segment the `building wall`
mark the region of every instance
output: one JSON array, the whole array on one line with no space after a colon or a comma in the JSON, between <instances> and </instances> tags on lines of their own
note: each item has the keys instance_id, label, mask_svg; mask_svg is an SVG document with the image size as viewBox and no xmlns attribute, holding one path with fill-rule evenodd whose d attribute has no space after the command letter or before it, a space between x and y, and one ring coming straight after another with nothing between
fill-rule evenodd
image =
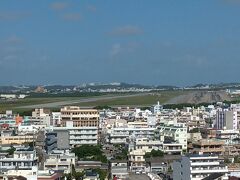
<instances>
[{"instance_id":1,"label":"building wall","mask_svg":"<svg viewBox=\"0 0 240 180\"><path fill-rule=\"evenodd\" d=\"M233 129L233 111L226 111L224 112L226 124L226 129Z\"/></svg>"},{"instance_id":2,"label":"building wall","mask_svg":"<svg viewBox=\"0 0 240 180\"><path fill-rule=\"evenodd\" d=\"M45 145L45 149L47 153L48 153L57 148L57 133L51 132L47 133L46 132Z\"/></svg>"},{"instance_id":3,"label":"building wall","mask_svg":"<svg viewBox=\"0 0 240 180\"><path fill-rule=\"evenodd\" d=\"M222 110L218 110L216 113L216 115L215 128L219 129L223 129L225 125L225 118L224 111Z\"/></svg>"},{"instance_id":4,"label":"building wall","mask_svg":"<svg viewBox=\"0 0 240 180\"><path fill-rule=\"evenodd\" d=\"M1 144L20 144L32 142L34 141L34 137L31 135L25 135L23 136L1 136L0 139Z\"/></svg>"},{"instance_id":5,"label":"building wall","mask_svg":"<svg viewBox=\"0 0 240 180\"><path fill-rule=\"evenodd\" d=\"M69 147L69 134L68 130L55 130L53 131L57 133L57 148L60 149L69 149L70 145Z\"/></svg>"},{"instance_id":6,"label":"building wall","mask_svg":"<svg viewBox=\"0 0 240 180\"><path fill-rule=\"evenodd\" d=\"M175 161L173 164L173 179L176 180L188 180L192 179L190 177L190 161L188 157L181 157L183 158L179 161Z\"/></svg>"},{"instance_id":7,"label":"building wall","mask_svg":"<svg viewBox=\"0 0 240 180\"><path fill-rule=\"evenodd\" d=\"M97 110L93 109L81 109L80 107L74 106L69 106L67 107L61 108L61 116L62 122L61 122L63 127L66 127L67 121L71 121L73 123L73 127L98 127L99 125L99 114Z\"/></svg>"}]
</instances>

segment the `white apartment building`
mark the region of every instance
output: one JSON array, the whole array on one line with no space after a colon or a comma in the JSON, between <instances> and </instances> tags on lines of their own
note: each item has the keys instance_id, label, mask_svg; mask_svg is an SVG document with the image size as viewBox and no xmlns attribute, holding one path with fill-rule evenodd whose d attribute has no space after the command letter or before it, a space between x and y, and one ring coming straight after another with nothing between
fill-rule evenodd
<instances>
[{"instance_id":1,"label":"white apartment building","mask_svg":"<svg viewBox=\"0 0 240 180\"><path fill-rule=\"evenodd\" d=\"M19 170L32 170L33 167L37 167L37 159L36 152L35 150L27 149L19 149L14 152L13 157L1 157L0 162L0 171L13 170L14 170L17 168Z\"/></svg>"},{"instance_id":2,"label":"white apartment building","mask_svg":"<svg viewBox=\"0 0 240 180\"><path fill-rule=\"evenodd\" d=\"M155 132L155 128L144 127L133 128L135 127L129 127L125 128L113 128L109 130L108 131L107 142L111 143L112 144L125 144L129 142L130 141L135 140L135 138L142 138L147 137L145 138L153 139L154 137Z\"/></svg>"},{"instance_id":3,"label":"white apartment building","mask_svg":"<svg viewBox=\"0 0 240 180\"><path fill-rule=\"evenodd\" d=\"M38 108L33 111L32 112L32 117L38 119L38 118L42 118L48 116L50 116L50 110L41 108Z\"/></svg>"},{"instance_id":4,"label":"white apartment building","mask_svg":"<svg viewBox=\"0 0 240 180\"><path fill-rule=\"evenodd\" d=\"M20 134L33 133L37 133L38 131L43 130L46 128L46 125L28 125L22 124L18 126L18 133Z\"/></svg>"},{"instance_id":5,"label":"white apartment building","mask_svg":"<svg viewBox=\"0 0 240 180\"><path fill-rule=\"evenodd\" d=\"M219 140L221 140L225 142L225 144L226 144L230 145L235 143L234 140L235 139L239 138L240 137L239 132L239 130L233 130L235 129L230 130L224 129L226 130L217 130L216 133L216 138Z\"/></svg>"},{"instance_id":6,"label":"white apartment building","mask_svg":"<svg viewBox=\"0 0 240 180\"><path fill-rule=\"evenodd\" d=\"M17 97L17 95L15 94L0 94L0 98L3 99L16 99Z\"/></svg>"},{"instance_id":7,"label":"white apartment building","mask_svg":"<svg viewBox=\"0 0 240 180\"><path fill-rule=\"evenodd\" d=\"M144 151L140 149L136 149L138 150L133 150L129 152L130 169L131 172L138 172L136 171L142 172L146 172L146 164L144 156L145 155L145 151Z\"/></svg>"},{"instance_id":8,"label":"white apartment building","mask_svg":"<svg viewBox=\"0 0 240 180\"><path fill-rule=\"evenodd\" d=\"M164 143L163 141L157 140L150 140L147 138L137 138L133 145L132 142L129 146L129 152L130 170L133 172L138 171L145 172L149 171L146 165L144 154L151 152L153 150L160 150L164 152L166 154L174 154L181 155L182 153L182 144L174 143Z\"/></svg>"},{"instance_id":9,"label":"white apartment building","mask_svg":"<svg viewBox=\"0 0 240 180\"><path fill-rule=\"evenodd\" d=\"M32 118L31 116L32 121L37 121L35 122L39 121L39 124L45 124L46 126L50 126L50 119L51 121L50 110L48 109L39 108L35 109L32 113Z\"/></svg>"},{"instance_id":10,"label":"white apartment building","mask_svg":"<svg viewBox=\"0 0 240 180\"><path fill-rule=\"evenodd\" d=\"M215 128L220 129L229 129L229 130L233 129L237 129L238 127L238 116L237 111L232 111L231 109L231 111L227 109L218 109L216 113Z\"/></svg>"},{"instance_id":11,"label":"white apartment building","mask_svg":"<svg viewBox=\"0 0 240 180\"><path fill-rule=\"evenodd\" d=\"M146 109L146 110L143 111L143 110L137 108L136 110L135 108L135 111L133 115L134 115L135 119L145 119L149 116L153 114L152 113L151 111Z\"/></svg>"},{"instance_id":12,"label":"white apartment building","mask_svg":"<svg viewBox=\"0 0 240 180\"><path fill-rule=\"evenodd\" d=\"M60 126L61 124L61 112L52 112L51 115L51 123L50 121L51 126Z\"/></svg>"},{"instance_id":13,"label":"white apartment building","mask_svg":"<svg viewBox=\"0 0 240 180\"><path fill-rule=\"evenodd\" d=\"M182 144L176 143L175 142L171 143L164 143L163 141L157 140L150 140L147 138L137 138L134 145L134 149L139 150L143 150L145 153L150 152L153 150L160 150L167 154L182 154Z\"/></svg>"},{"instance_id":14,"label":"white apartment building","mask_svg":"<svg viewBox=\"0 0 240 180\"><path fill-rule=\"evenodd\" d=\"M70 147L73 147L85 144L90 145L97 145L98 143L98 128L96 127L76 127L69 126L65 127L53 127L52 131L57 132L57 137L61 137L61 139L58 138L57 141L59 147L61 143L62 144L68 143ZM61 132L61 136L60 134Z\"/></svg>"},{"instance_id":15,"label":"white apartment building","mask_svg":"<svg viewBox=\"0 0 240 180\"><path fill-rule=\"evenodd\" d=\"M157 104L152 106L151 108L151 112L154 114L160 114L163 109L163 108L162 104L161 106L158 100Z\"/></svg>"},{"instance_id":16,"label":"white apartment building","mask_svg":"<svg viewBox=\"0 0 240 180\"><path fill-rule=\"evenodd\" d=\"M114 160L116 161L112 161L110 165L111 165L111 169L110 167L111 172L111 176L112 180L114 178L116 178L124 180L129 178L128 168L128 164L127 161L123 160Z\"/></svg>"},{"instance_id":17,"label":"white apartment building","mask_svg":"<svg viewBox=\"0 0 240 180\"><path fill-rule=\"evenodd\" d=\"M227 174L228 172L228 168L223 162L223 160L220 160L218 156L198 155L190 155L188 156L183 156L180 161L175 161L173 164L173 179L176 180L200 180L204 178L209 176L214 173L224 173L223 178L222 176L221 180L227 180L228 178Z\"/></svg>"},{"instance_id":18,"label":"white apartment building","mask_svg":"<svg viewBox=\"0 0 240 180\"><path fill-rule=\"evenodd\" d=\"M126 123L129 125L126 125L130 128L147 128L148 127L148 123L145 121L132 121L134 122L130 122Z\"/></svg>"},{"instance_id":19,"label":"white apartment building","mask_svg":"<svg viewBox=\"0 0 240 180\"><path fill-rule=\"evenodd\" d=\"M163 124L159 126L158 126L156 130L156 137L160 139L164 139L164 142L170 142L168 143L174 142L178 143L182 145L182 149L185 150L187 149L187 127L183 126L168 126Z\"/></svg>"},{"instance_id":20,"label":"white apartment building","mask_svg":"<svg viewBox=\"0 0 240 180\"><path fill-rule=\"evenodd\" d=\"M70 173L71 173L72 166L75 165L75 154L73 153L68 152L70 151L65 151L53 150L53 151L48 157L44 163L44 170L48 170L61 171L67 174Z\"/></svg>"}]
</instances>

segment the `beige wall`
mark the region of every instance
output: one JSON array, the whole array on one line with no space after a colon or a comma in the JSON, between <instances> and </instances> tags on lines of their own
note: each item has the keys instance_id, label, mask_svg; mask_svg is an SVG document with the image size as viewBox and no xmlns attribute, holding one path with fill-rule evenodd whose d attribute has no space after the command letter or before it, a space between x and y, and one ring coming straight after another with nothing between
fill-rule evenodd
<instances>
[{"instance_id":1,"label":"beige wall","mask_svg":"<svg viewBox=\"0 0 240 180\"><path fill-rule=\"evenodd\" d=\"M0 143L3 144L22 144L28 142L33 142L33 138L34 140L33 136L32 136L26 135L28 136L12 136L0 137Z\"/></svg>"}]
</instances>

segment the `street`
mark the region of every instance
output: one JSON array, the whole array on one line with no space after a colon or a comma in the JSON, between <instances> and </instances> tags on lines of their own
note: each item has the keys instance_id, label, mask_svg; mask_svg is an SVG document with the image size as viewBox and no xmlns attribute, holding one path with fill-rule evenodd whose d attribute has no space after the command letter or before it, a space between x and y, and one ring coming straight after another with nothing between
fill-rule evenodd
<instances>
[{"instance_id":1,"label":"street","mask_svg":"<svg viewBox=\"0 0 240 180\"><path fill-rule=\"evenodd\" d=\"M150 178L145 174L135 175L137 174L130 174L129 177L130 180L150 180Z\"/></svg>"}]
</instances>

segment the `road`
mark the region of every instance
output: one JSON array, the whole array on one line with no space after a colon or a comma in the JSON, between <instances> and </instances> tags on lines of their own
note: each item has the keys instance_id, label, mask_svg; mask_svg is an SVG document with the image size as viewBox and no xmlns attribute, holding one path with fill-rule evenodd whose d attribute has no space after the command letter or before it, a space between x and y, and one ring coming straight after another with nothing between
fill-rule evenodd
<instances>
[{"instance_id":1,"label":"road","mask_svg":"<svg viewBox=\"0 0 240 180\"><path fill-rule=\"evenodd\" d=\"M130 180L150 180L150 179L147 175L143 174L139 175L134 174L130 174L129 179Z\"/></svg>"},{"instance_id":2,"label":"road","mask_svg":"<svg viewBox=\"0 0 240 180\"><path fill-rule=\"evenodd\" d=\"M20 106L18 108L28 109L29 108L33 109L36 108L56 108L68 105L72 105L87 102L92 102L100 100L105 100L114 99L130 97L140 96L144 96L150 94L148 93L142 93L138 94L124 95L106 96L95 97L83 98L77 98L74 100L69 100L56 102L41 104L34 105Z\"/></svg>"}]
</instances>

